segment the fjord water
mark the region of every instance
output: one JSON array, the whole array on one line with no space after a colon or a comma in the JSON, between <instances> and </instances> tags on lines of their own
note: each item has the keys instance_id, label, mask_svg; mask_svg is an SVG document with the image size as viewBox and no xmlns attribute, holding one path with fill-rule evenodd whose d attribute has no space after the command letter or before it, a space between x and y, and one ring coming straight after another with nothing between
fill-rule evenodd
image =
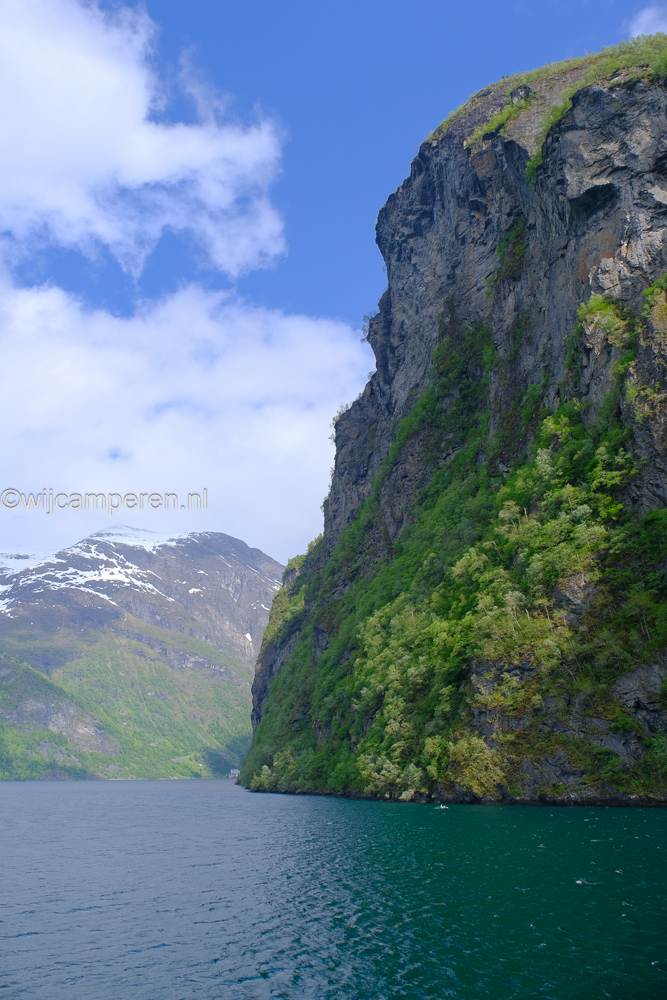
<instances>
[{"instance_id":1,"label":"fjord water","mask_svg":"<svg viewBox=\"0 0 667 1000\"><path fill-rule=\"evenodd\" d=\"M638 809L465 806L451 807L253 794L222 780L209 782L1 783L0 996L38 1000L202 1000L444 998L507 1000L517 998L626 998L650 1000L667 994L667 811Z\"/></svg>"}]
</instances>

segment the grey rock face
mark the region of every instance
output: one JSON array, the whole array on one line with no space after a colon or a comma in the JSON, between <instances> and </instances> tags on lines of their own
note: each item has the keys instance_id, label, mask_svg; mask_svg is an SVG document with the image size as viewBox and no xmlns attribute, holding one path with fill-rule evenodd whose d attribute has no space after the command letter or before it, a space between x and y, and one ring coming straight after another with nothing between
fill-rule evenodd
<instances>
[{"instance_id":1,"label":"grey rock face","mask_svg":"<svg viewBox=\"0 0 667 1000\"><path fill-rule=\"evenodd\" d=\"M426 388L432 352L450 324L491 324L499 357L512 360L510 382L492 378L490 397L491 430L503 423L504 416L531 384L543 386L544 405L556 405L559 385L569 376L564 363L579 304L593 294L615 295L639 308L642 291L667 269L667 91L663 85L639 83L629 86L593 85L577 93L571 110L548 135L534 191L526 181L525 166L535 148L537 106L512 121L505 136L493 135L475 144L465 144L476 127L502 105L502 86L489 89L472 114L455 123L441 138L423 143L407 178L378 214L377 241L387 266L388 286L368 334L378 366L362 395L336 422L336 467L325 513L325 536L329 551L369 494L371 484L394 439L398 424ZM641 502L648 507L667 501L665 408L654 407L643 426L633 431L638 452L650 459L639 489ZM610 386L612 364L621 355L598 328L584 330L583 371L576 393L590 404L593 416ZM419 475L403 467L384 480L381 502L387 538L395 539L405 524L421 484ZM497 244L522 216L526 220L527 250L521 275L502 282L499 294L489 296L488 279L498 268ZM648 338L639 352L636 379L643 384L658 382L658 392L667 392L663 334ZM420 467L420 455L412 455L412 466ZM517 349L517 326L523 330Z\"/></svg>"},{"instance_id":2,"label":"grey rock face","mask_svg":"<svg viewBox=\"0 0 667 1000\"><path fill-rule=\"evenodd\" d=\"M667 678L667 664L661 663L646 664L618 679L612 687L611 691L614 696L645 725L649 732L667 731L667 717L660 695L661 687Z\"/></svg>"},{"instance_id":3,"label":"grey rock face","mask_svg":"<svg viewBox=\"0 0 667 1000\"><path fill-rule=\"evenodd\" d=\"M328 648L329 642L329 638L326 632L320 626L314 625L311 639L313 663L316 666L323 652Z\"/></svg>"},{"instance_id":4,"label":"grey rock face","mask_svg":"<svg viewBox=\"0 0 667 1000\"><path fill-rule=\"evenodd\" d=\"M565 614L565 621L569 626L577 625L581 617L589 608L598 591L591 584L584 574L577 572L559 583L554 589L554 600L556 608L563 610Z\"/></svg>"},{"instance_id":5,"label":"grey rock face","mask_svg":"<svg viewBox=\"0 0 667 1000\"><path fill-rule=\"evenodd\" d=\"M271 646L266 657L262 658L258 666L252 686L252 706L251 720L254 733L261 718L263 709L267 699L271 682L275 678L289 658L295 647L298 636L299 623L295 623L293 629L279 642Z\"/></svg>"}]
</instances>

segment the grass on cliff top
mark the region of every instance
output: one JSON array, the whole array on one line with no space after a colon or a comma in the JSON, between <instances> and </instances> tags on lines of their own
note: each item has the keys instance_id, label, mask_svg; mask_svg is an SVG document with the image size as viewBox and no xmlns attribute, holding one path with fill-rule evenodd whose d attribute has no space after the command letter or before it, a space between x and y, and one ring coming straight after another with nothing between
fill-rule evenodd
<instances>
[{"instance_id":1,"label":"grass on cliff top","mask_svg":"<svg viewBox=\"0 0 667 1000\"><path fill-rule=\"evenodd\" d=\"M288 596L287 618L305 602L311 610L292 655L276 678L240 779L255 790L361 792L404 798L435 788L459 787L480 796L519 786L522 762L558 753L585 772L585 784L607 783L630 793L651 793L667 779L667 740L644 732L609 694L613 680L667 647L667 512L660 509L639 520L618 498L636 473L620 416L620 402L631 400L634 342L642 318L628 316L623 305L594 297L581 311L573 342L580 336L582 323L601 323L623 355L614 370L616 383L596 421L586 421L578 400L564 401L554 415L539 410L540 393L528 391L515 421L508 419L505 434L536 432L536 450L503 481L489 477L484 459L503 445L486 432L483 410L490 367L497 366L489 330L465 330L444 341L436 354L431 386L402 426L388 465L411 435L427 433L445 440L454 422L463 428L465 442L451 463L435 465L433 478L390 560L379 560L371 573L359 565L359 550L377 512L377 488L342 537L331 559L319 570L307 570ZM630 768L611 751L543 727L545 703L574 695L615 733L634 732L647 746L643 761ZM509 728L490 746L470 725L473 710L532 720ZM325 628L332 640L314 670L310 638L314 623ZM664 281L646 293L647 310L665 309ZM460 390L452 403L451 379Z\"/></svg>"},{"instance_id":2,"label":"grass on cliff top","mask_svg":"<svg viewBox=\"0 0 667 1000\"><path fill-rule=\"evenodd\" d=\"M530 71L505 78L507 103L493 118L476 129L468 141L475 142L491 131L501 134L508 122L523 112L530 103L530 97L513 104L509 94L521 87L551 77L557 77L579 68L587 67L580 82L561 91L557 104L548 109L542 124L542 135L539 142L540 148L548 131L570 108L573 95L579 90L595 82L610 79L622 71L635 71L622 79L625 84L640 79L658 80L667 77L667 35L662 33L646 36L640 36L603 49L597 53L546 65ZM443 136L454 123L468 114L485 99L474 93L467 102L452 112L429 136L427 141L437 140Z\"/></svg>"}]
</instances>

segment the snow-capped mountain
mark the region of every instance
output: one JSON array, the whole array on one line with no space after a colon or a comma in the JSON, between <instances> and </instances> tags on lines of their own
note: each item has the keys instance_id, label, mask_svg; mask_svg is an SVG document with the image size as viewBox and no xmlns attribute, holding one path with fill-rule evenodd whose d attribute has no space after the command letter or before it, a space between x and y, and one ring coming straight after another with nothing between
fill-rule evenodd
<instances>
[{"instance_id":1,"label":"snow-capped mountain","mask_svg":"<svg viewBox=\"0 0 667 1000\"><path fill-rule=\"evenodd\" d=\"M260 551L222 533L206 532L173 537L124 527L96 533L48 558L0 553L0 638L15 631L9 621L29 622L38 635L45 637L58 629L51 626L60 616L74 624L78 620L81 629L123 620L123 611L169 630L192 633L193 628L219 649L232 647L237 657L251 662L257 654L273 596L280 587L282 566Z\"/></svg>"},{"instance_id":2,"label":"snow-capped mountain","mask_svg":"<svg viewBox=\"0 0 667 1000\"><path fill-rule=\"evenodd\" d=\"M141 745L165 748L166 760L173 749L223 754L225 760L235 762L249 726L250 682L273 596L281 585L282 566L259 550L220 532L192 533L176 537L123 527L96 533L52 556L34 556L24 553L0 553L0 652L12 666L3 683L26 686L28 674L16 675L16 663L26 663L57 686L58 718L63 717L62 696L84 706L87 730L93 725L109 738L105 744L122 746L113 763L121 770L132 756L135 776L141 776ZM28 698L0 701L0 724L51 729L49 714L33 692ZM137 744L129 755L122 745L128 729ZM66 739L78 744L70 710ZM96 719L96 709L118 725ZM34 703L32 723L25 705ZM147 771L159 776L158 765Z\"/></svg>"}]
</instances>

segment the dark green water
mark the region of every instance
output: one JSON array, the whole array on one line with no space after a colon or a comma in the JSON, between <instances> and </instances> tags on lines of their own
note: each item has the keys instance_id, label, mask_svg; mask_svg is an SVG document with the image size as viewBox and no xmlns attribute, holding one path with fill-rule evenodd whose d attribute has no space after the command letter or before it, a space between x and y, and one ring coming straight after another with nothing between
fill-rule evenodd
<instances>
[{"instance_id":1,"label":"dark green water","mask_svg":"<svg viewBox=\"0 0 667 1000\"><path fill-rule=\"evenodd\" d=\"M336 799L253 795L223 781L64 784L48 783L0 784L2 863L0 889L0 997L40 1000L255 1000L282 998L380 1000L391 997L513 1000L520 998L654 1000L667 996L667 811L645 809L452 807L356 802Z\"/></svg>"}]
</instances>

